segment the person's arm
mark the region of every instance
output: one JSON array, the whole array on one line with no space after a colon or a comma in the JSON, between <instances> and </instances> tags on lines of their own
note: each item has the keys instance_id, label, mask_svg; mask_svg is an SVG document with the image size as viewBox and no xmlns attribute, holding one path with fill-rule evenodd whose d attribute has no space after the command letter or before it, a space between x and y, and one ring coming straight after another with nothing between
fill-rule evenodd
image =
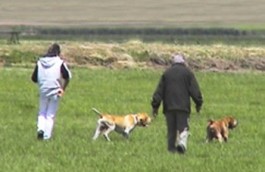
<instances>
[{"instance_id":1,"label":"person's arm","mask_svg":"<svg viewBox=\"0 0 265 172\"><path fill-rule=\"evenodd\" d=\"M71 77L71 73L66 64L64 62L61 66L61 71L62 77L64 80L64 81L61 86L64 91L67 87L70 81Z\"/></svg>"},{"instance_id":2,"label":"person's arm","mask_svg":"<svg viewBox=\"0 0 265 172\"><path fill-rule=\"evenodd\" d=\"M36 65L32 74L31 79L34 83L37 83L38 81L38 66Z\"/></svg>"},{"instance_id":3,"label":"person's arm","mask_svg":"<svg viewBox=\"0 0 265 172\"><path fill-rule=\"evenodd\" d=\"M196 106L196 111L199 112L201 108L203 103L203 99L200 89L199 85L193 73L191 73L190 87L189 90L191 96L193 101L195 102Z\"/></svg>"},{"instance_id":4,"label":"person's arm","mask_svg":"<svg viewBox=\"0 0 265 172\"><path fill-rule=\"evenodd\" d=\"M163 90L164 88L163 75L160 79L159 83L152 97L151 105L152 107L152 114L155 118L158 114L158 110L160 106L163 96Z\"/></svg>"}]
</instances>

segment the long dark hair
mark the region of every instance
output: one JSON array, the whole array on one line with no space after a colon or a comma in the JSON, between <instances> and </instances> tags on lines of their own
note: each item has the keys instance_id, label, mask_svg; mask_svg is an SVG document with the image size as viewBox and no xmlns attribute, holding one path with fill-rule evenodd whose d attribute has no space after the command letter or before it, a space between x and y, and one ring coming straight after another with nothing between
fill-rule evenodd
<instances>
[{"instance_id":1,"label":"long dark hair","mask_svg":"<svg viewBox=\"0 0 265 172\"><path fill-rule=\"evenodd\" d=\"M61 53L59 44L55 43L53 44L49 47L47 52L45 56L48 57L50 57L59 56L60 54Z\"/></svg>"}]
</instances>

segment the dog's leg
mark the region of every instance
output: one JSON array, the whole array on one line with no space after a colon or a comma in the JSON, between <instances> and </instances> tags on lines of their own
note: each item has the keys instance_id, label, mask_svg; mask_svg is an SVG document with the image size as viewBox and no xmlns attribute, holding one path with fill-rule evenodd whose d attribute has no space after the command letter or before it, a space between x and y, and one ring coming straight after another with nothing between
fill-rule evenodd
<instances>
[{"instance_id":1,"label":"dog's leg","mask_svg":"<svg viewBox=\"0 0 265 172\"><path fill-rule=\"evenodd\" d=\"M125 132L123 132L122 135L127 139L129 139L129 134Z\"/></svg>"},{"instance_id":2,"label":"dog's leg","mask_svg":"<svg viewBox=\"0 0 265 172\"><path fill-rule=\"evenodd\" d=\"M107 141L111 141L109 137L108 138L108 133L106 132L105 131L103 135L104 137Z\"/></svg>"},{"instance_id":3,"label":"dog's leg","mask_svg":"<svg viewBox=\"0 0 265 172\"><path fill-rule=\"evenodd\" d=\"M205 143L208 143L212 141L213 139L214 138L210 135L207 135L205 141Z\"/></svg>"},{"instance_id":4,"label":"dog's leg","mask_svg":"<svg viewBox=\"0 0 265 172\"><path fill-rule=\"evenodd\" d=\"M124 138L129 139L129 132L127 131L123 131L122 133L123 137L126 137Z\"/></svg>"},{"instance_id":5,"label":"dog's leg","mask_svg":"<svg viewBox=\"0 0 265 172\"><path fill-rule=\"evenodd\" d=\"M208 135L210 136L206 137L206 141L204 142L208 143L212 142L214 138L212 135Z\"/></svg>"},{"instance_id":6,"label":"dog's leg","mask_svg":"<svg viewBox=\"0 0 265 172\"><path fill-rule=\"evenodd\" d=\"M103 133L103 135L107 141L111 141L108 135L112 130L109 128Z\"/></svg>"},{"instance_id":7,"label":"dog's leg","mask_svg":"<svg viewBox=\"0 0 265 172\"><path fill-rule=\"evenodd\" d=\"M206 137L206 141L204 142L208 143L212 141L214 140L212 139L216 138L214 136L216 132L213 128L211 128L207 127L206 132L207 133Z\"/></svg>"},{"instance_id":8,"label":"dog's leg","mask_svg":"<svg viewBox=\"0 0 265 172\"><path fill-rule=\"evenodd\" d=\"M210 140L208 136L207 135L205 142L205 143L209 143Z\"/></svg>"},{"instance_id":9,"label":"dog's leg","mask_svg":"<svg viewBox=\"0 0 265 172\"><path fill-rule=\"evenodd\" d=\"M96 140L100 134L101 133L100 129L101 125L99 123L94 134L93 139L94 140Z\"/></svg>"},{"instance_id":10,"label":"dog's leg","mask_svg":"<svg viewBox=\"0 0 265 172\"><path fill-rule=\"evenodd\" d=\"M123 136L127 139L129 139L129 136L130 132L135 128L133 127L129 127L125 128L125 129L123 133Z\"/></svg>"},{"instance_id":11,"label":"dog's leg","mask_svg":"<svg viewBox=\"0 0 265 172\"><path fill-rule=\"evenodd\" d=\"M115 130L115 125L111 125L107 124L108 125L108 129L104 131L103 135L107 141L111 141L108 135L111 131Z\"/></svg>"},{"instance_id":12,"label":"dog's leg","mask_svg":"<svg viewBox=\"0 0 265 172\"><path fill-rule=\"evenodd\" d=\"M104 120L100 119L97 121L97 127L95 133L93 137L93 140L96 140L102 132L103 131L102 128L103 126L105 129L106 125L104 124Z\"/></svg>"},{"instance_id":13,"label":"dog's leg","mask_svg":"<svg viewBox=\"0 0 265 172\"><path fill-rule=\"evenodd\" d=\"M223 137L225 142L227 142L228 138L228 132L229 134L228 128L225 128L222 134Z\"/></svg>"},{"instance_id":14,"label":"dog's leg","mask_svg":"<svg viewBox=\"0 0 265 172\"><path fill-rule=\"evenodd\" d=\"M210 139L210 135L209 130L207 127L206 132L207 133L205 143L209 143Z\"/></svg>"},{"instance_id":15,"label":"dog's leg","mask_svg":"<svg viewBox=\"0 0 265 172\"><path fill-rule=\"evenodd\" d=\"M219 134L218 132L217 137L218 140L221 144L223 142L223 138L220 132Z\"/></svg>"}]
</instances>

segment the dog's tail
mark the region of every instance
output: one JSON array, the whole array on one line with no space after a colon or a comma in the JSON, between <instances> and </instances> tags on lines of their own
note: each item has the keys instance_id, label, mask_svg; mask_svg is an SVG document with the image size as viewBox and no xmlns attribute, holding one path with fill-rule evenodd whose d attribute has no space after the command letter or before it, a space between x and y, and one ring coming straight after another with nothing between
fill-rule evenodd
<instances>
[{"instance_id":1,"label":"dog's tail","mask_svg":"<svg viewBox=\"0 0 265 172\"><path fill-rule=\"evenodd\" d=\"M101 117L102 115L102 113L95 108L92 108L92 112L93 111L98 115Z\"/></svg>"}]
</instances>

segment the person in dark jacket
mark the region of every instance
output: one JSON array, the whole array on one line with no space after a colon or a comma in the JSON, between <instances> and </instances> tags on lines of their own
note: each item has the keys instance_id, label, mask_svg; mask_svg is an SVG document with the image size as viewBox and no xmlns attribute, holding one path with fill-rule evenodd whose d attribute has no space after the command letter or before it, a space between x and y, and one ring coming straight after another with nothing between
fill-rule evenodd
<instances>
[{"instance_id":1,"label":"person in dark jacket","mask_svg":"<svg viewBox=\"0 0 265 172\"><path fill-rule=\"evenodd\" d=\"M161 77L158 85L153 95L151 103L153 116L156 117L158 114L158 110L160 106L161 102L163 102L163 112L165 116L167 127L167 139L168 151L173 152L184 153L187 149L187 144L189 133L189 119L191 111L191 98L196 105L196 111L199 113L203 103L203 98L197 81L193 73L185 64L184 58L182 54L176 54L172 56L172 66L165 71Z\"/></svg>"}]
</instances>

